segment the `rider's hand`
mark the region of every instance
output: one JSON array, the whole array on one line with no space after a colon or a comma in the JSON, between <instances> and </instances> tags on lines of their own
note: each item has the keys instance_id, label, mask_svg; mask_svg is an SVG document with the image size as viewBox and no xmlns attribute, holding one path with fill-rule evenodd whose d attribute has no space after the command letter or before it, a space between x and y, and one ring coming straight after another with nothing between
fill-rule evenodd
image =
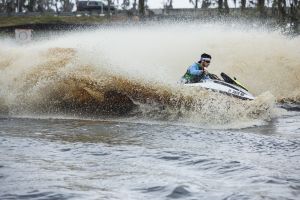
<instances>
[{"instance_id":1,"label":"rider's hand","mask_svg":"<svg viewBox=\"0 0 300 200\"><path fill-rule=\"evenodd\" d=\"M207 68L208 67L204 67L203 70L206 75L208 73Z\"/></svg>"}]
</instances>

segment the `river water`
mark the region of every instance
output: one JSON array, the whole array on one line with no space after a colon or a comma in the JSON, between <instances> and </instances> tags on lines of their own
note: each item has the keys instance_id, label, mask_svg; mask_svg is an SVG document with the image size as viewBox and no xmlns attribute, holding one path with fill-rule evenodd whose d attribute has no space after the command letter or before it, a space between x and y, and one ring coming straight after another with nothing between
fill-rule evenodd
<instances>
[{"instance_id":1,"label":"river water","mask_svg":"<svg viewBox=\"0 0 300 200\"><path fill-rule=\"evenodd\" d=\"M40 35L29 44L19 44L10 38L2 37L0 43L0 199L6 199L280 199L300 199L300 38L288 38L279 32L270 31L265 28L252 28L239 24L205 24L176 22L169 24L130 25L90 30L79 30L58 35L51 33ZM236 76L257 98L253 101L245 101L206 90L185 88L176 83L189 65L196 61L203 51L214 55L209 71L218 74L223 71L232 76Z\"/></svg>"}]
</instances>

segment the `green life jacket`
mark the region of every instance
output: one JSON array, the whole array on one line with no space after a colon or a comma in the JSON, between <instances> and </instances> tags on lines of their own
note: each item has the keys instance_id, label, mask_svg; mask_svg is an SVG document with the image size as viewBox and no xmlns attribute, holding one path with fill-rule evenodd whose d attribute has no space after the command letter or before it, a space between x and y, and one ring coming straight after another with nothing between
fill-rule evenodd
<instances>
[{"instance_id":1,"label":"green life jacket","mask_svg":"<svg viewBox=\"0 0 300 200\"><path fill-rule=\"evenodd\" d=\"M189 72L189 68L184 75L183 78L184 78L189 82L191 83L198 82L200 79L201 74L200 76L198 75L194 75ZM194 63L196 64L198 68L197 70L203 69L202 68L202 66L198 63Z\"/></svg>"}]
</instances>

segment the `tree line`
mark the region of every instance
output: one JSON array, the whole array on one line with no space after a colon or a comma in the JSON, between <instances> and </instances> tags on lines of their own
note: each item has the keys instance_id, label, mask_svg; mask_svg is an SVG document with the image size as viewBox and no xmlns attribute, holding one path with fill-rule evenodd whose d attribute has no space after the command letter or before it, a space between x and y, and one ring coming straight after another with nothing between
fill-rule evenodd
<instances>
[{"instance_id":1,"label":"tree line","mask_svg":"<svg viewBox=\"0 0 300 200\"><path fill-rule=\"evenodd\" d=\"M11 14L9 13L28 12L69 12L76 11L75 3L81 0L76 0L76 2L69 0L0 0L0 13L4 13ZM297 17L300 13L300 0L242 0L238 1L236 0L232 0L231 4L235 5L236 8L240 8L242 13L244 11L249 7L257 9L261 16L264 16L268 7L272 8L278 14L280 18L293 17L297 20ZM136 11L140 15L145 15L145 10L149 9L148 8L148 0L104 0L108 6L118 5L122 10L132 10ZM191 4L192 4L195 9L200 9L217 8L220 14L230 14L229 1L231 0L184 0ZM173 3L176 1L185 1L183 0L165 0L164 9L173 9Z\"/></svg>"}]
</instances>

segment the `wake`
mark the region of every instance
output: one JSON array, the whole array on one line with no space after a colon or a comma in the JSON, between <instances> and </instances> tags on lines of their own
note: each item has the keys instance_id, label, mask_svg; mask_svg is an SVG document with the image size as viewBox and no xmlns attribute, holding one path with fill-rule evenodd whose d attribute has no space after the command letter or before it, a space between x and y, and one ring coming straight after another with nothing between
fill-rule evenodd
<instances>
[{"instance_id":1,"label":"wake","mask_svg":"<svg viewBox=\"0 0 300 200\"><path fill-rule=\"evenodd\" d=\"M0 112L7 115L34 114L67 114L86 117L96 116L124 116L148 119L217 125L232 124L246 122L267 121L276 115L275 102L288 101L299 103L299 81L300 67L299 48L300 38L288 39L278 33L272 33L256 30L245 31L237 28L224 30L221 26L214 25L184 24L177 23L170 25L158 25L116 28L109 28L104 30L76 32L48 40L36 42L27 46L20 46L11 41L0 40L0 45L5 47L0 49ZM183 74L187 66L197 60L203 49L213 55L213 62L209 70L216 75L223 70L242 81L257 97L254 101L243 101L229 96L200 89L182 87L175 83ZM270 50L275 44L278 48Z\"/></svg>"}]
</instances>

